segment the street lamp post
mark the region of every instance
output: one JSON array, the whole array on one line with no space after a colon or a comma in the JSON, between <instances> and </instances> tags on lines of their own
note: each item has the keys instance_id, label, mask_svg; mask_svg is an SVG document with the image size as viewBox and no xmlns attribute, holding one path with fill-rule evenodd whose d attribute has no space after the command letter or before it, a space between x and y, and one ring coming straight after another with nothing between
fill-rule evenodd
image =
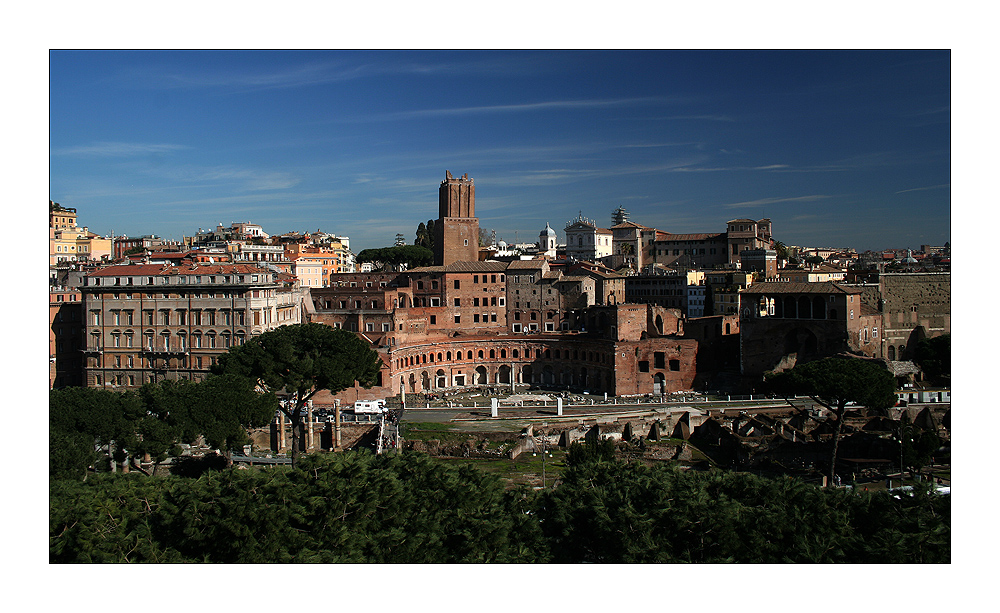
<instances>
[{"instance_id":1,"label":"street lamp post","mask_svg":"<svg viewBox=\"0 0 1000 613\"><path fill-rule=\"evenodd\" d=\"M545 489L546 477L546 457L550 455L547 449L547 439L543 439L542 454L542 488ZM537 450L537 443L535 446L535 450L532 455L537 458L538 448Z\"/></svg>"}]
</instances>

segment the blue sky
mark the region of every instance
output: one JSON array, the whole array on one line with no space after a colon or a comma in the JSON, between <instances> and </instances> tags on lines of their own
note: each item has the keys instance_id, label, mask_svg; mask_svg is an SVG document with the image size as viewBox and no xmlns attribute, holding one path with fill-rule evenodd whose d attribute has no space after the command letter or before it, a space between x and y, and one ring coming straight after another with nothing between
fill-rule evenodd
<instances>
[{"instance_id":1,"label":"blue sky","mask_svg":"<svg viewBox=\"0 0 1000 613\"><path fill-rule=\"evenodd\" d=\"M917 247L951 241L951 54L947 51L547 51L50 51L50 199L78 209L81 223L102 234L157 234L173 240L219 223L254 221L271 233L320 230L350 236L353 250L391 245L397 232L412 242L417 224L437 216L437 188L447 170L475 178L479 224L507 241L533 242L547 221L558 231L579 212L608 228L612 209L624 205L635 222L676 233L724 231L727 219L770 217L775 236L787 244L872 249Z\"/></svg>"}]
</instances>

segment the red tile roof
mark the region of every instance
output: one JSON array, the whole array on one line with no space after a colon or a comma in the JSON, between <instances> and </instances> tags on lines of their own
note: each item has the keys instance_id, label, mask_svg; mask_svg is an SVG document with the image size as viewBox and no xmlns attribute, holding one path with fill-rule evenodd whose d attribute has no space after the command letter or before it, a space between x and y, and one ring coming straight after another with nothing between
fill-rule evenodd
<instances>
[{"instance_id":1,"label":"red tile roof","mask_svg":"<svg viewBox=\"0 0 1000 613\"><path fill-rule=\"evenodd\" d=\"M267 272L273 272L253 264L244 264L183 264L179 265L159 264L137 264L111 265L89 273L88 276L145 276L195 274L245 274Z\"/></svg>"},{"instance_id":2,"label":"red tile roof","mask_svg":"<svg viewBox=\"0 0 1000 613\"><path fill-rule=\"evenodd\" d=\"M748 294L862 294L862 289L842 286L834 282L821 282L815 283L762 281L751 285L741 293Z\"/></svg>"}]
</instances>

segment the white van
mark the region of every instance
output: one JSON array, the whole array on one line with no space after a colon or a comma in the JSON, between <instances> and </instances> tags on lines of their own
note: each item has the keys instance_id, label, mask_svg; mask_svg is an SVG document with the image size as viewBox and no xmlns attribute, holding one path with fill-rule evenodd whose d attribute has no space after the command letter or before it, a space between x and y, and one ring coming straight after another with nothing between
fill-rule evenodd
<instances>
[{"instance_id":1,"label":"white van","mask_svg":"<svg viewBox=\"0 0 1000 613\"><path fill-rule=\"evenodd\" d=\"M354 403L353 412L356 414L380 414L386 411L383 400L375 400L373 401L358 401Z\"/></svg>"}]
</instances>

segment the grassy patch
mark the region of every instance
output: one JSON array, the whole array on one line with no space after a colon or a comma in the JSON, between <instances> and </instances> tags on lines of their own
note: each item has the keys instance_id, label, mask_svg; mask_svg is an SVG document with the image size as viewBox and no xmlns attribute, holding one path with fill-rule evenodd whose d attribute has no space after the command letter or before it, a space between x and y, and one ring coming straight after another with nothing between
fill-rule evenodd
<instances>
[{"instance_id":1,"label":"grassy patch","mask_svg":"<svg viewBox=\"0 0 1000 613\"><path fill-rule=\"evenodd\" d=\"M446 462L472 466L484 472L493 473L513 484L541 485L543 466L541 456L533 456L529 453L524 453L514 460L503 458L498 459L478 458L446 458L442 457L437 459ZM566 468L565 461L565 452L561 450L551 450L551 455L545 459L544 468L546 483L550 488Z\"/></svg>"}]
</instances>

